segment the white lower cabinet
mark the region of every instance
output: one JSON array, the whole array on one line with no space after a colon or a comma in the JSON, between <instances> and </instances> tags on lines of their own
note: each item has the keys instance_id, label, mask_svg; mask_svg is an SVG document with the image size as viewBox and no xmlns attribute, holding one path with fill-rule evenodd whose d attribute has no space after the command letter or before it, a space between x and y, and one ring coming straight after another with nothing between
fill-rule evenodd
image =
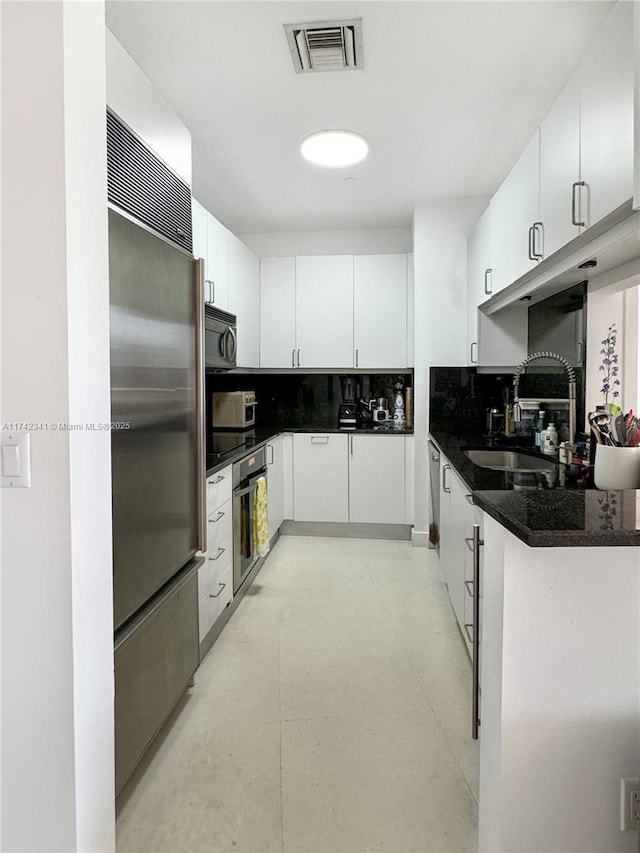
<instances>
[{"instance_id":1,"label":"white lower cabinet","mask_svg":"<svg viewBox=\"0 0 640 853\"><path fill-rule=\"evenodd\" d=\"M348 477L348 436L344 434L293 434L293 449L294 475L293 479L294 521L333 522L347 522L349 518Z\"/></svg>"},{"instance_id":2,"label":"white lower cabinet","mask_svg":"<svg viewBox=\"0 0 640 853\"><path fill-rule=\"evenodd\" d=\"M389 435L349 435L349 521L362 523L397 524L405 524L405 444L404 437Z\"/></svg>"},{"instance_id":3,"label":"white lower cabinet","mask_svg":"<svg viewBox=\"0 0 640 853\"><path fill-rule=\"evenodd\" d=\"M268 443L266 447L267 461L268 519L269 538L272 539L280 527L285 517L285 492L284 485L285 481L284 458L284 440L282 434Z\"/></svg>"},{"instance_id":4,"label":"white lower cabinet","mask_svg":"<svg viewBox=\"0 0 640 853\"><path fill-rule=\"evenodd\" d=\"M406 467L406 439L411 437L392 435L333 434L293 434L293 517L295 521L318 522L343 522L389 524L407 524Z\"/></svg>"},{"instance_id":5,"label":"white lower cabinet","mask_svg":"<svg viewBox=\"0 0 640 853\"><path fill-rule=\"evenodd\" d=\"M198 571L199 623L199 637L201 643L213 626L218 617L233 599L233 537L232 514L232 470L230 466L207 478L206 490L207 518L207 549L204 555L204 562Z\"/></svg>"},{"instance_id":6,"label":"white lower cabinet","mask_svg":"<svg viewBox=\"0 0 640 853\"><path fill-rule=\"evenodd\" d=\"M469 648L471 643L472 632L468 627L465 631L465 624L469 624L465 616L465 610L467 593L465 584L468 561L466 554L468 550L465 540L474 522L474 510L471 491L455 471L445 456L441 454L440 513L440 560L450 599L461 630Z\"/></svg>"}]
</instances>

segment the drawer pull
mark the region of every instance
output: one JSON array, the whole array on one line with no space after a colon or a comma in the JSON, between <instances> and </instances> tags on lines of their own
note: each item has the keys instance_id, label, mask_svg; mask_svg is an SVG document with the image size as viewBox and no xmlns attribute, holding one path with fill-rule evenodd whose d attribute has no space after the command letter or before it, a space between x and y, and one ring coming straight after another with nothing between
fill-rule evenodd
<instances>
[{"instance_id":1,"label":"drawer pull","mask_svg":"<svg viewBox=\"0 0 640 853\"><path fill-rule=\"evenodd\" d=\"M329 436L327 435L325 436L312 436L311 439L311 443L314 444L328 444L329 442Z\"/></svg>"},{"instance_id":2,"label":"drawer pull","mask_svg":"<svg viewBox=\"0 0 640 853\"><path fill-rule=\"evenodd\" d=\"M471 494L465 494L465 497L468 503L472 505L474 505L473 495Z\"/></svg>"},{"instance_id":3,"label":"drawer pull","mask_svg":"<svg viewBox=\"0 0 640 853\"><path fill-rule=\"evenodd\" d=\"M214 595L215 594L210 594L210 598L218 598L226 586L226 584L224 583L219 582L219 586L220 588L218 592Z\"/></svg>"},{"instance_id":4,"label":"drawer pull","mask_svg":"<svg viewBox=\"0 0 640 853\"><path fill-rule=\"evenodd\" d=\"M465 587L469 596L473 599L474 594L473 587L473 582L466 579L465 583Z\"/></svg>"},{"instance_id":5,"label":"drawer pull","mask_svg":"<svg viewBox=\"0 0 640 853\"><path fill-rule=\"evenodd\" d=\"M216 485L221 482L226 478L220 474L215 480L210 481L209 485Z\"/></svg>"},{"instance_id":6,"label":"drawer pull","mask_svg":"<svg viewBox=\"0 0 640 853\"><path fill-rule=\"evenodd\" d=\"M227 549L219 547L218 550L218 554L214 557L207 558L211 561L217 561L222 555L225 551Z\"/></svg>"},{"instance_id":7,"label":"drawer pull","mask_svg":"<svg viewBox=\"0 0 640 853\"><path fill-rule=\"evenodd\" d=\"M221 511L219 511L217 517L213 519L209 519L210 524L211 523L216 523L222 519L225 515L225 513Z\"/></svg>"}]
</instances>

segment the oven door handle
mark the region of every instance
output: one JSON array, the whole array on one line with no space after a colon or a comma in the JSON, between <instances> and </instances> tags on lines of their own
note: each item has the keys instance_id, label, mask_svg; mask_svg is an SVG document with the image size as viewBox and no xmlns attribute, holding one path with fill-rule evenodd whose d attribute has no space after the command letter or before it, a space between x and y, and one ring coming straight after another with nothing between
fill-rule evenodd
<instances>
[{"instance_id":1,"label":"oven door handle","mask_svg":"<svg viewBox=\"0 0 640 853\"><path fill-rule=\"evenodd\" d=\"M266 474L260 474L258 478L253 481L246 487L239 489L234 490L233 494L234 498L238 498L250 493L251 492L256 490L257 486L258 479L263 476L266 476Z\"/></svg>"}]
</instances>

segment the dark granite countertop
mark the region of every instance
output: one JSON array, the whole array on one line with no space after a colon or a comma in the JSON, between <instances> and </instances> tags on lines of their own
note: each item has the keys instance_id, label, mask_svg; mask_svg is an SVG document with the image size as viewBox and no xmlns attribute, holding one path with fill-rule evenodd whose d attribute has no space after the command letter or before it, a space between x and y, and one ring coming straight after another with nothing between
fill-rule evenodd
<instances>
[{"instance_id":1,"label":"dark granite countertop","mask_svg":"<svg viewBox=\"0 0 640 853\"><path fill-rule=\"evenodd\" d=\"M474 503L530 547L569 547L640 546L640 532L636 520L636 508L640 499L640 491L602 491L595 489L575 489L564 477L564 466L557 466L557 475L551 478L552 487L544 475L519 475L482 468L471 462L464 454L463 448L484 448L488 444L479 436L455 436L436 430L430 435L456 471L473 493ZM539 456L529 447L524 451ZM535 484L537 479L537 488L521 488Z\"/></svg>"},{"instance_id":2,"label":"dark granite countertop","mask_svg":"<svg viewBox=\"0 0 640 853\"><path fill-rule=\"evenodd\" d=\"M282 433L323 433L353 435L393 435L398 436L413 435L413 429L395 430L387 427L365 428L360 428L356 430L341 430L333 426L329 428L323 425L302 428L296 427L277 426L259 427L246 433L247 441L243 444L217 455L208 452L206 459L206 476L208 477L231 464L238 461L255 450L266 444ZM228 434L232 436L243 435L237 431Z\"/></svg>"}]
</instances>

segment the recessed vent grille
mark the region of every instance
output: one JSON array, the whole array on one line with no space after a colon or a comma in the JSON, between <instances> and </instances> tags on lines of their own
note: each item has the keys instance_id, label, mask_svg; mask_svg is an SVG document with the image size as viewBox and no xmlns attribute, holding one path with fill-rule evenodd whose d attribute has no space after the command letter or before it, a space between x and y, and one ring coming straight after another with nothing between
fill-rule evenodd
<instances>
[{"instance_id":1,"label":"recessed vent grille","mask_svg":"<svg viewBox=\"0 0 640 853\"><path fill-rule=\"evenodd\" d=\"M111 111L107 109L108 201L118 207L175 244L191 252L192 243L191 194L188 186L179 178Z\"/></svg>"},{"instance_id":2,"label":"recessed vent grille","mask_svg":"<svg viewBox=\"0 0 640 853\"><path fill-rule=\"evenodd\" d=\"M306 73L322 71L363 69L364 68L362 42L362 18L344 21L331 21L284 25L287 38L296 73Z\"/></svg>"}]
</instances>

